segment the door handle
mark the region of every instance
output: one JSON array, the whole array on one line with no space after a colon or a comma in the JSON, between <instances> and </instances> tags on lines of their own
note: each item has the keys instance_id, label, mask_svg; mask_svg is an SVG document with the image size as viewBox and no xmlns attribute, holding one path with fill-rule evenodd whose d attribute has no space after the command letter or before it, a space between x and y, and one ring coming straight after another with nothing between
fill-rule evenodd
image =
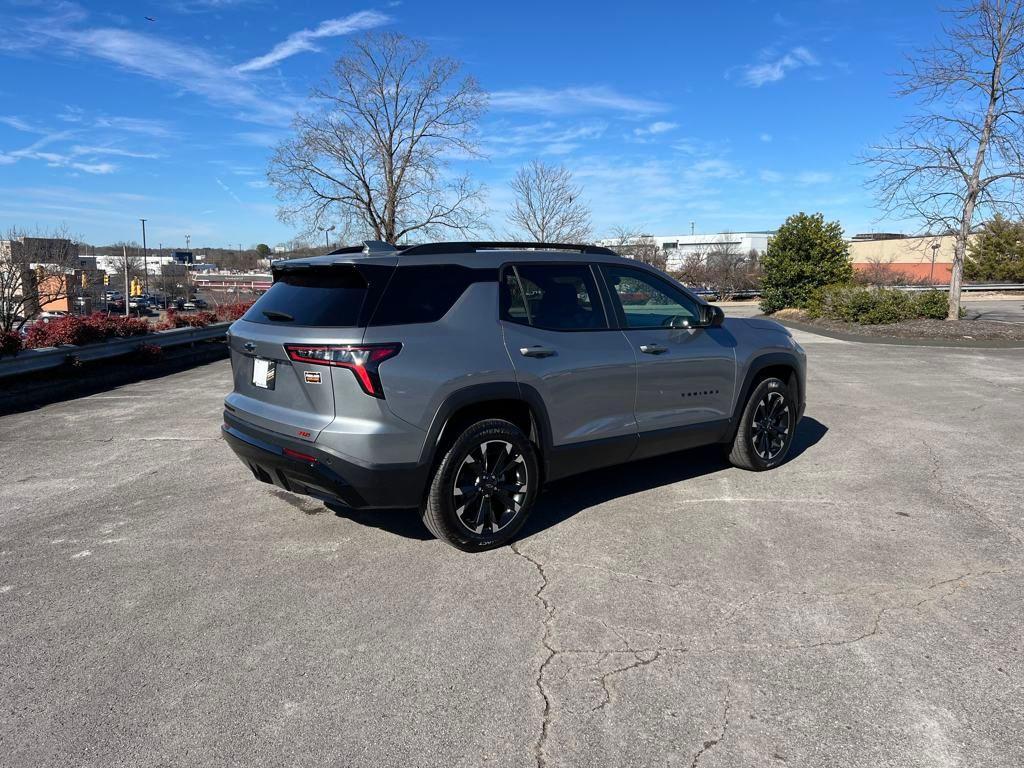
<instances>
[{"instance_id":1,"label":"door handle","mask_svg":"<svg viewBox=\"0 0 1024 768\"><path fill-rule=\"evenodd\" d=\"M648 354L659 355L668 352L668 348L660 345L652 344L642 344L639 348L642 353Z\"/></svg>"},{"instance_id":2,"label":"door handle","mask_svg":"<svg viewBox=\"0 0 1024 768\"><path fill-rule=\"evenodd\" d=\"M533 346L531 347L524 347L520 348L520 354L526 357L542 358L552 356L556 354L556 351L552 348L540 346Z\"/></svg>"}]
</instances>

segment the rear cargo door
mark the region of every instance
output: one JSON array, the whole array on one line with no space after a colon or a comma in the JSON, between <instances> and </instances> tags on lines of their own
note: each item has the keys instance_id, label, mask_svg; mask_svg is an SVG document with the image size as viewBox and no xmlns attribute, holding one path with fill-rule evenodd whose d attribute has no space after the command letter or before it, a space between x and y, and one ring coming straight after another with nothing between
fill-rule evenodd
<instances>
[{"instance_id":1,"label":"rear cargo door","mask_svg":"<svg viewBox=\"0 0 1024 768\"><path fill-rule=\"evenodd\" d=\"M362 339L366 319L393 269L370 265L360 268L347 263L281 271L270 290L238 321L231 326L229 340L234 388L224 403L239 418L261 428L311 442L334 420L336 412L333 376L353 376L349 371L289 358L288 345L335 345L358 344Z\"/></svg>"}]
</instances>

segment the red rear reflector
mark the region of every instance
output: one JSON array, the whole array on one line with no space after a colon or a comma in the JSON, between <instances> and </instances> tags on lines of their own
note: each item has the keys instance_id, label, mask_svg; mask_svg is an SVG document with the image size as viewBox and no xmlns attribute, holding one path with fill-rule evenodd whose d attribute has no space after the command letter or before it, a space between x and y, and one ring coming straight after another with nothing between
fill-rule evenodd
<instances>
[{"instance_id":1,"label":"red rear reflector","mask_svg":"<svg viewBox=\"0 0 1024 768\"><path fill-rule=\"evenodd\" d=\"M309 463L316 463L317 461L316 457L293 450L285 447L283 450L284 455L296 459Z\"/></svg>"}]
</instances>

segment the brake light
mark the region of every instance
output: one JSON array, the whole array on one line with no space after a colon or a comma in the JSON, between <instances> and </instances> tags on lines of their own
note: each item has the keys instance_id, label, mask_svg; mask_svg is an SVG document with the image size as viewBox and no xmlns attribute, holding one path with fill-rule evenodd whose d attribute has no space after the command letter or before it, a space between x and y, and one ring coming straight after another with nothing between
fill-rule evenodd
<instances>
[{"instance_id":1,"label":"brake light","mask_svg":"<svg viewBox=\"0 0 1024 768\"><path fill-rule=\"evenodd\" d=\"M390 344L358 345L322 345L314 346L285 344L285 350L292 361L326 366L346 368L352 371L358 380L363 391L372 396L383 399L384 395L378 371L379 365L384 361L397 355L401 349L401 344Z\"/></svg>"}]
</instances>

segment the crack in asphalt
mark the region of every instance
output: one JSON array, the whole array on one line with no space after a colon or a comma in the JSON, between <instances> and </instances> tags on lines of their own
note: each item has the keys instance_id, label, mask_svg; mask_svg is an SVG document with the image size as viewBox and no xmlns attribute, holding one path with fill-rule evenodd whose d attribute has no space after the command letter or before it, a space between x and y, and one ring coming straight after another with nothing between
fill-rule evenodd
<instances>
[{"instance_id":1,"label":"crack in asphalt","mask_svg":"<svg viewBox=\"0 0 1024 768\"><path fill-rule=\"evenodd\" d=\"M538 768L545 768L548 764L547 745L554 716L552 698L544 675L552 662L558 655L601 655L600 664L615 654L630 654L632 662L615 668L594 679L600 684L604 694L603 700L592 708L592 712L605 710L613 701L610 679L654 663L666 654L677 653L701 654L774 650L793 651L848 646L875 636L881 631L883 619L891 612L917 609L928 603L939 603L966 587L969 580L989 575L1006 573L1009 569L992 569L980 571L969 571L935 581L923 587L885 589L862 593L852 590L821 594L820 596L853 596L874 597L886 594L909 592L926 593L947 586L940 594L925 596L915 602L878 607L867 631L844 639L782 645L749 646L673 647L660 646L640 648L630 643L619 630L687 639L680 635L637 627L611 624L602 619L596 619L619 639L627 649L559 648L552 642L552 627L555 617L555 606L545 593L551 583L546 564L522 551L517 542L509 546L514 554L530 563L538 573L541 583L533 595L541 604L545 613L541 641L546 654L537 671L535 684L543 702L541 728L534 746L534 755ZM689 768L695 768L705 753L722 742L728 733L731 686L726 687L721 728L717 737L704 742L694 755ZM727 622L759 596L787 591L777 590L757 594L735 603L725 618ZM666 584L644 577L637 577L642 581L661 586ZM789 594L819 596L817 592L791 592ZM626 572L614 571L620 576L637 576ZM580 616L569 609L568 614Z\"/></svg>"},{"instance_id":2,"label":"crack in asphalt","mask_svg":"<svg viewBox=\"0 0 1024 768\"><path fill-rule=\"evenodd\" d=\"M709 750L721 743L725 739L728 729L729 723L730 697L731 687L727 685L724 700L724 709L719 734L716 738L704 741L702 746L694 755L689 768L695 768L703 755Z\"/></svg>"},{"instance_id":3,"label":"crack in asphalt","mask_svg":"<svg viewBox=\"0 0 1024 768\"><path fill-rule=\"evenodd\" d=\"M994 520L989 514L967 499L967 493L954 482L944 477L942 463L934 448L926 440L920 440L922 445L932 466L931 471L932 479L940 492L951 500L955 509L966 509L991 527L1007 536L1020 545L1024 546L1024 540L1017 533Z\"/></svg>"},{"instance_id":4,"label":"crack in asphalt","mask_svg":"<svg viewBox=\"0 0 1024 768\"><path fill-rule=\"evenodd\" d=\"M612 698L611 691L608 685L608 681L612 676L625 673L630 671L653 663L660 658L660 651L654 651L654 655L648 659L642 658L640 654L645 651L633 651L632 654L634 658L633 663L614 669L602 675L598 680L604 692L605 697L603 701L591 709L591 711L603 710L607 705L611 703Z\"/></svg>"},{"instance_id":5,"label":"crack in asphalt","mask_svg":"<svg viewBox=\"0 0 1024 768\"><path fill-rule=\"evenodd\" d=\"M550 640L551 624L554 617L554 607L543 594L549 583L544 564L521 551L516 541L509 546L512 552L532 564L541 578L541 585L533 595L540 601L546 613L542 643L548 654L539 667L535 681L536 686L543 700L543 708L541 730L535 743L534 752L538 768L545 768L547 764L545 749L551 725L552 702L545 685L544 676L547 667L560 651L553 647Z\"/></svg>"}]
</instances>

